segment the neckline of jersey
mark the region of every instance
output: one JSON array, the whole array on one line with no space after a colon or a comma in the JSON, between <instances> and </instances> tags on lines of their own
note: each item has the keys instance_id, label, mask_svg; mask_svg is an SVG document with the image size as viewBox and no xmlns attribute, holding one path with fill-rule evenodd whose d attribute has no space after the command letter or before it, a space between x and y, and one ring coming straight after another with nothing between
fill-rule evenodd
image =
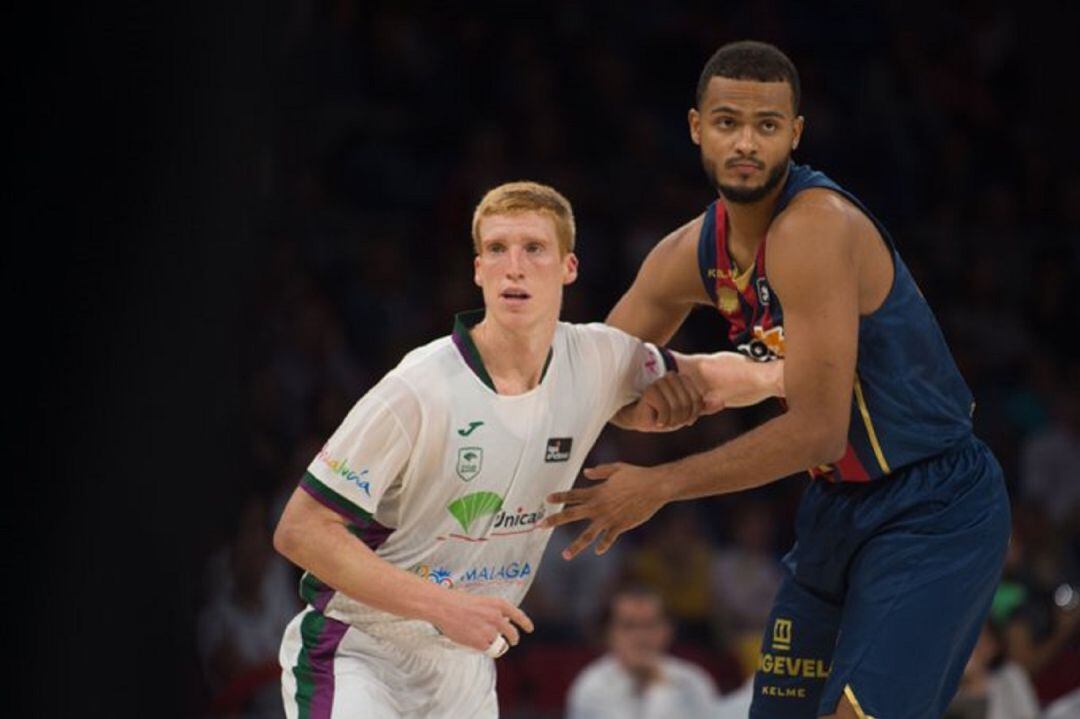
<instances>
[{"instance_id":1,"label":"neckline of jersey","mask_svg":"<svg viewBox=\"0 0 1080 719\"><path fill-rule=\"evenodd\" d=\"M723 241L717 244L722 251L733 283L740 292L744 291L750 280L761 264L767 235L763 236L755 251L752 261L746 268L740 268L735 261L728 245L730 240L730 225L723 199L718 197L718 202L723 212L722 225L718 225L718 229L722 228ZM774 218L787 207L793 197L792 188L792 180L795 172L805 168L789 159L784 183L777 198L777 202L773 209L772 218Z\"/></svg>"},{"instance_id":2,"label":"neckline of jersey","mask_svg":"<svg viewBox=\"0 0 1080 719\"><path fill-rule=\"evenodd\" d=\"M499 394L491 376L487 370L482 357L471 336L469 330L484 319L485 309L475 309L455 314L452 336L453 341L466 364L482 383L495 393ZM542 369L537 388L543 383L553 358L553 348L549 348L548 354Z\"/></svg>"}]
</instances>

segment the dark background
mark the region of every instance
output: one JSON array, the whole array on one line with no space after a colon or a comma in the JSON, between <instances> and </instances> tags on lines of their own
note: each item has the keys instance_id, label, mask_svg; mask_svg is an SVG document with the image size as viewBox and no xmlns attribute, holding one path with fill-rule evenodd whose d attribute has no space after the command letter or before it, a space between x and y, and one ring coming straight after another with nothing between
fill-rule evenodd
<instances>
[{"instance_id":1,"label":"dark background","mask_svg":"<svg viewBox=\"0 0 1080 719\"><path fill-rule=\"evenodd\" d=\"M241 2L219 4L126 3L97 8L46 8L26 24L35 31L8 66L15 129L8 132L16 179L5 263L16 409L9 413L15 462L7 505L9 657L17 668L15 702L31 716L199 716L214 694L197 659L193 626L204 599L206 558L232 535L243 503L258 495L272 505L296 459L292 457L408 349L448 331L451 312L480 304L471 284L468 218L481 193L498 182L526 177L554 184L573 201L578 219L582 280L568 292L565 319L600 320L625 288L648 247L712 199L684 125L700 67L718 45L744 36L776 42L801 71L807 132L797 155L860 195L888 226L936 312L979 403L978 428L1000 457L1031 541L1056 558L1054 579L1076 578L1076 523L1070 520L1045 540L1038 497L1025 500L1021 469L1024 442L1075 410L1077 365L1073 349L1080 213L1073 37L1076 27L1058 3L883 3L873 6L787 2L519 6L455 8L432 3ZM761 417L747 412L664 444L631 445L617 433L604 441L626 459L659 461L728 435ZM716 316L700 312L672 345L684 349L717 349L725 332ZM699 507L712 541L722 543L729 504L716 499ZM791 481L763 495L783 518L800 486ZM790 539L783 519L777 531L778 550Z\"/></svg>"}]
</instances>

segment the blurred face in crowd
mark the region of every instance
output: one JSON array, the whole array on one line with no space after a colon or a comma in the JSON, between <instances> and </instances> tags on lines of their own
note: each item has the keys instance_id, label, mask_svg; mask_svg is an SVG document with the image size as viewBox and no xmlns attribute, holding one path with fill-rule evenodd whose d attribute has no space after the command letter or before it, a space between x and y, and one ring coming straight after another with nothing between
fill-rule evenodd
<instances>
[{"instance_id":1,"label":"blurred face in crowd","mask_svg":"<svg viewBox=\"0 0 1080 719\"><path fill-rule=\"evenodd\" d=\"M791 154L800 139L804 118L794 115L794 99L791 85L786 82L764 82L752 80L737 80L714 75L709 82L699 107L690 110L689 115L691 138L701 149L703 167L710 180L728 203L752 203L761 200L777 187L784 178Z\"/></svg>"},{"instance_id":2,"label":"blurred face in crowd","mask_svg":"<svg viewBox=\"0 0 1080 719\"><path fill-rule=\"evenodd\" d=\"M617 597L614 601L608 634L609 647L616 658L627 670L636 673L647 673L655 669L660 658L666 651L671 640L671 627L662 610L661 601L657 596L625 594Z\"/></svg>"},{"instance_id":3,"label":"blurred face in crowd","mask_svg":"<svg viewBox=\"0 0 1080 719\"><path fill-rule=\"evenodd\" d=\"M536 210L484 216L478 225L479 251L475 259L475 283L482 288L487 317L502 326L514 330L522 330L557 318L560 310L563 286L572 283L577 277L577 257L571 252L563 253L560 249L554 219L547 213Z\"/></svg>"}]
</instances>

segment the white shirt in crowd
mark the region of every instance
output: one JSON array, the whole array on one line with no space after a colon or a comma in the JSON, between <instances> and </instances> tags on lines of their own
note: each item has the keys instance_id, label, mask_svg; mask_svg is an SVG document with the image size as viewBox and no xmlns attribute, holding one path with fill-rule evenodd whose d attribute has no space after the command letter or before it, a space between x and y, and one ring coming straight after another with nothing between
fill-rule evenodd
<instances>
[{"instance_id":1,"label":"white shirt in crowd","mask_svg":"<svg viewBox=\"0 0 1080 719\"><path fill-rule=\"evenodd\" d=\"M585 668L575 680L569 692L568 719L670 719L675 716L684 719L744 719L748 715L752 692L743 687L728 697L720 697L711 676L698 666L674 657L664 657L661 661L660 678L642 691L635 686L635 680L612 655L605 655Z\"/></svg>"}]
</instances>

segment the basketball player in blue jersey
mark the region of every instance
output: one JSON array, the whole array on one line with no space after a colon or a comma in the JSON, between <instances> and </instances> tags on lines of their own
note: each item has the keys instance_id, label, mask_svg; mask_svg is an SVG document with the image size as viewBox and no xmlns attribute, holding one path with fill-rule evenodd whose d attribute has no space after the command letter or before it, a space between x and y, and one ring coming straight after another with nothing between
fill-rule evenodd
<instances>
[{"instance_id":1,"label":"basketball player in blue jersey","mask_svg":"<svg viewBox=\"0 0 1080 719\"><path fill-rule=\"evenodd\" d=\"M809 467L812 477L797 513L797 543L784 559L786 573L763 638L751 717L760 718L866 717L922 719L941 716L953 694L987 612L1001 569L1011 520L1001 470L989 449L972 434L973 401L931 312L884 226L851 194L823 174L791 161L804 130L797 70L773 45L740 41L720 48L705 66L689 118L690 133L719 197L704 213L660 241L606 321L646 341L665 344L697 303L715 306L729 323L731 341L762 362L783 359L787 411L724 445L672 463L647 468L617 463L585 471L599 486L556 493L549 501L568 503L547 525L589 519L589 526L563 554L568 560L595 540L602 554L623 532L648 520L664 503L755 488Z\"/></svg>"}]
</instances>

